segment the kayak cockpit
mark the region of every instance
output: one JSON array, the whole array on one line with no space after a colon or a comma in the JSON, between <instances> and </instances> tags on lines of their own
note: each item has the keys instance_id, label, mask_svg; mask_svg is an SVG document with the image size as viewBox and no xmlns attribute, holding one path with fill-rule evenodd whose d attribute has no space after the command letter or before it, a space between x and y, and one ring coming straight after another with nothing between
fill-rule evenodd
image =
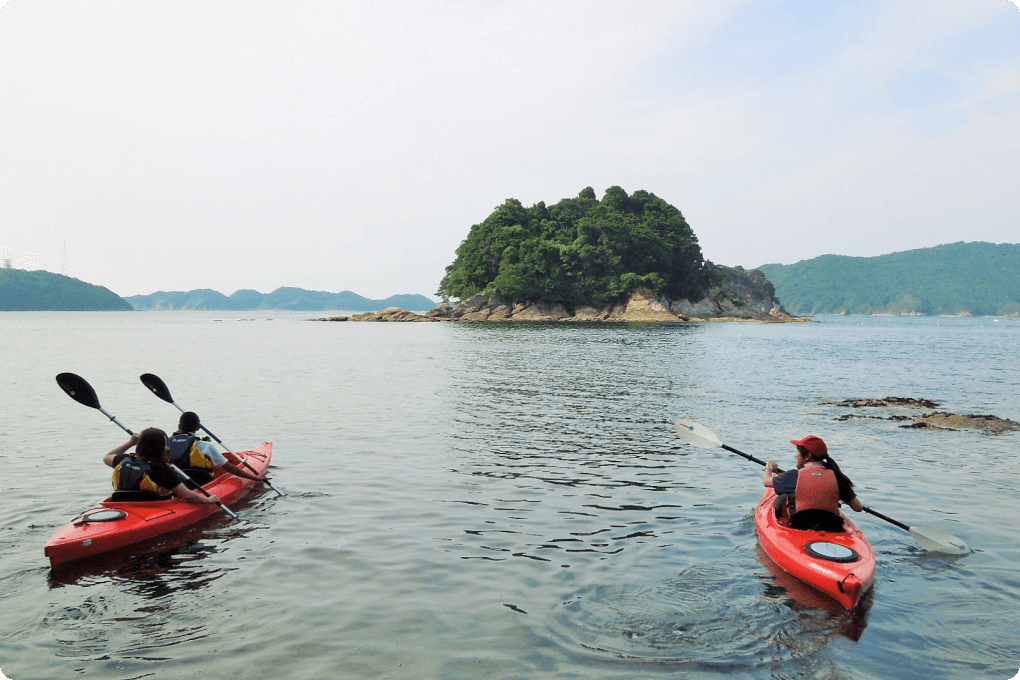
<instances>
[{"instance_id":1,"label":"kayak cockpit","mask_svg":"<svg viewBox=\"0 0 1020 680\"><path fill-rule=\"evenodd\" d=\"M845 531L844 519L841 515L817 509L804 510L790 514L790 498L788 494L781 494L776 496L773 505L777 522L785 528L809 531L818 531L832 533L841 533Z\"/></svg>"}]
</instances>

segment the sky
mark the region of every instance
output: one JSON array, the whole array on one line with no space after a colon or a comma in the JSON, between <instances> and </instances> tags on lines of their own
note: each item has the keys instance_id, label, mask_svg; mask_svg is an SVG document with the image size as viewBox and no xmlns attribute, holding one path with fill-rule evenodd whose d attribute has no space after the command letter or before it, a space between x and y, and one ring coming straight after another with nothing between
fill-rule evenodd
<instances>
[{"instance_id":1,"label":"sky","mask_svg":"<svg viewBox=\"0 0 1020 680\"><path fill-rule=\"evenodd\" d=\"M550 205L592 186L599 198L610 186L649 191L681 210L698 238L705 258L723 265L789 264L827 254L871 256L961 241L1020 243L1020 7L1012 0L731 0L479 2L151 0L0 0L0 250L18 267L61 272L126 296L173 290L270 291L286 286L380 298L405 293L433 294L467 232L507 199Z\"/></svg>"}]
</instances>

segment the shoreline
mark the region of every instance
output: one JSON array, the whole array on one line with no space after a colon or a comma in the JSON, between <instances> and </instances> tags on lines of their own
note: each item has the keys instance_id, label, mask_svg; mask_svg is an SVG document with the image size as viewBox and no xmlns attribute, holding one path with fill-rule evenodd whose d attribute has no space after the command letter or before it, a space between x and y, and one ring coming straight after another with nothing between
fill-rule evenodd
<instances>
[{"instance_id":1,"label":"shoreline","mask_svg":"<svg viewBox=\"0 0 1020 680\"><path fill-rule=\"evenodd\" d=\"M454 306L444 303L437 306L423 315L393 307L379 311L351 315L310 319L316 321L499 323L687 323L714 322L756 322L771 323L812 322L810 318L789 315L776 300L730 298L719 296L705 298L695 303L684 300L672 301L645 294L638 294L623 302L611 303L602 307L580 305L571 308L559 303L551 304L539 301L518 302L495 295L489 297L477 295Z\"/></svg>"}]
</instances>

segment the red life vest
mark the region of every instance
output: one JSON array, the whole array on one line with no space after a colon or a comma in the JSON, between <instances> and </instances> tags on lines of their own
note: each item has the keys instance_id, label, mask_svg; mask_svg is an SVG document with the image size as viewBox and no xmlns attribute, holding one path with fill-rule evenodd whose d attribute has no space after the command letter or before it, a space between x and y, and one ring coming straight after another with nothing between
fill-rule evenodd
<instances>
[{"instance_id":1,"label":"red life vest","mask_svg":"<svg viewBox=\"0 0 1020 680\"><path fill-rule=\"evenodd\" d=\"M797 514L806 510L821 510L837 514L839 510L839 488L835 473L817 462L806 463L798 472L795 498Z\"/></svg>"}]
</instances>

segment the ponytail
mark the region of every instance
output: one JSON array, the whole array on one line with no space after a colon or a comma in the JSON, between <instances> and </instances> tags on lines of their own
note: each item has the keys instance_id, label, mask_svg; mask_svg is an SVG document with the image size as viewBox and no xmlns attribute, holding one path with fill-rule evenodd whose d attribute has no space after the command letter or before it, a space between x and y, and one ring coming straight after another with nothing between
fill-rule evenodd
<instances>
[{"instance_id":1,"label":"ponytail","mask_svg":"<svg viewBox=\"0 0 1020 680\"><path fill-rule=\"evenodd\" d=\"M840 469L836 462L826 453L822 458L816 459L812 459L834 472L834 473L840 486L846 485L850 489L854 489L854 484Z\"/></svg>"}]
</instances>

